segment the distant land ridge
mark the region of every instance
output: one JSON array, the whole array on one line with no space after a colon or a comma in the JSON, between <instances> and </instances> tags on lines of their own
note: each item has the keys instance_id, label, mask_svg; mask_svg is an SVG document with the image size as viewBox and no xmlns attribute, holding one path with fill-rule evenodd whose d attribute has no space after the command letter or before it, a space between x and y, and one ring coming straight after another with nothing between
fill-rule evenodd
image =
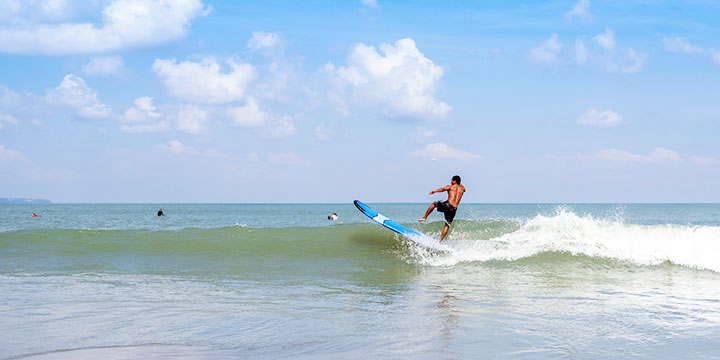
<instances>
[{"instance_id":1,"label":"distant land ridge","mask_svg":"<svg viewBox=\"0 0 720 360\"><path fill-rule=\"evenodd\" d=\"M0 204L47 204L52 203L51 201L43 199L23 198L6 198L0 197Z\"/></svg>"}]
</instances>

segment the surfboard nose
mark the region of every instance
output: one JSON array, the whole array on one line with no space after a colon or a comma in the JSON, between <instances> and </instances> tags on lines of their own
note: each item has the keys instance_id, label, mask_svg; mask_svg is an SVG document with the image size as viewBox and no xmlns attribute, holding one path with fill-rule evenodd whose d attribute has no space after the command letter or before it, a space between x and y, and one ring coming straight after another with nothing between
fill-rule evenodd
<instances>
[{"instance_id":1,"label":"surfboard nose","mask_svg":"<svg viewBox=\"0 0 720 360\"><path fill-rule=\"evenodd\" d=\"M355 199L354 204L355 206L368 217L372 218L378 215L378 213L371 208L360 201Z\"/></svg>"},{"instance_id":2,"label":"surfboard nose","mask_svg":"<svg viewBox=\"0 0 720 360\"><path fill-rule=\"evenodd\" d=\"M362 205L361 207L361 203L363 206L364 204L357 200L354 200L354 204L361 212L366 213Z\"/></svg>"}]
</instances>

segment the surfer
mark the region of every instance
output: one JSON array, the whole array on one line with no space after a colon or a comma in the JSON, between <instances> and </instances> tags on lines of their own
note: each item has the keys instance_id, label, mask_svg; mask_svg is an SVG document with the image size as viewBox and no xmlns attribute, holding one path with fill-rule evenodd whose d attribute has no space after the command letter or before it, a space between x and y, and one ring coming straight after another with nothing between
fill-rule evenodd
<instances>
[{"instance_id":1,"label":"surfer","mask_svg":"<svg viewBox=\"0 0 720 360\"><path fill-rule=\"evenodd\" d=\"M454 175L451 180L451 185L446 186L429 192L429 195L440 192L448 191L448 199L445 201L437 201L432 203L426 212L425 216L417 220L420 222L426 221L429 214L435 209L439 212L444 213L445 221L445 225L441 235L440 242L444 239L448 232L449 226L452 222L456 214L457 208L466 189L461 183L461 179L459 175Z\"/></svg>"},{"instance_id":2,"label":"surfer","mask_svg":"<svg viewBox=\"0 0 720 360\"><path fill-rule=\"evenodd\" d=\"M32 217L39 217L41 216L35 213L34 214L33 212Z\"/></svg>"},{"instance_id":3,"label":"surfer","mask_svg":"<svg viewBox=\"0 0 720 360\"><path fill-rule=\"evenodd\" d=\"M328 220L335 221L339 219L338 215L334 212L333 214L328 216Z\"/></svg>"},{"instance_id":4,"label":"surfer","mask_svg":"<svg viewBox=\"0 0 720 360\"><path fill-rule=\"evenodd\" d=\"M163 210L161 209L157 212L157 216L160 217L164 216Z\"/></svg>"}]
</instances>

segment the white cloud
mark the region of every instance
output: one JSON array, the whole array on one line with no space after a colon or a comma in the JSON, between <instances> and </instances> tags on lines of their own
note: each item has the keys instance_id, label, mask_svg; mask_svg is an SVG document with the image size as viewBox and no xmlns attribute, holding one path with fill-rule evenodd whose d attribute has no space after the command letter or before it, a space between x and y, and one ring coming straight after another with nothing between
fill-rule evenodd
<instances>
[{"instance_id":1,"label":"white cloud","mask_svg":"<svg viewBox=\"0 0 720 360\"><path fill-rule=\"evenodd\" d=\"M315 100L315 94L307 87L307 81L301 80L302 72L299 64L278 60L280 61L274 61L266 66L262 67L260 71L262 75L257 83L253 87L253 93L256 97L269 100L275 100L287 103L296 102L302 102L304 107Z\"/></svg>"},{"instance_id":2,"label":"white cloud","mask_svg":"<svg viewBox=\"0 0 720 360\"><path fill-rule=\"evenodd\" d=\"M192 147L184 145L184 144L177 140L172 140L165 144L158 144L156 147L160 150L176 154L196 155L200 152Z\"/></svg>"},{"instance_id":3,"label":"white cloud","mask_svg":"<svg viewBox=\"0 0 720 360\"><path fill-rule=\"evenodd\" d=\"M605 68L608 72L629 74L634 73L640 70L644 63L644 56L637 53L633 48L617 48L614 33L611 29L607 28L604 34L599 34L593 38L605 52L594 55L596 63Z\"/></svg>"},{"instance_id":4,"label":"white cloud","mask_svg":"<svg viewBox=\"0 0 720 360\"><path fill-rule=\"evenodd\" d=\"M576 62L578 65L582 65L586 63L587 59L587 50L582 40L581 39L577 39L575 45L575 58Z\"/></svg>"},{"instance_id":5,"label":"white cloud","mask_svg":"<svg viewBox=\"0 0 720 360\"><path fill-rule=\"evenodd\" d=\"M16 124L23 120L30 120L31 124L37 122L36 117L46 113L48 104L45 98L38 97L31 93L27 92L18 93L9 89L4 86L0 85L0 114L5 115L4 124Z\"/></svg>"},{"instance_id":6,"label":"white cloud","mask_svg":"<svg viewBox=\"0 0 720 360\"><path fill-rule=\"evenodd\" d=\"M44 1L39 1L41 8L45 13L47 15L52 18L62 18L69 15L70 10L69 7L73 5L71 1L65 0L46 0Z\"/></svg>"},{"instance_id":7,"label":"white cloud","mask_svg":"<svg viewBox=\"0 0 720 360\"><path fill-rule=\"evenodd\" d=\"M78 115L85 118L94 119L106 118L110 115L111 111L109 107L103 104L97 104L95 105L82 107L78 109Z\"/></svg>"},{"instance_id":8,"label":"white cloud","mask_svg":"<svg viewBox=\"0 0 720 360\"><path fill-rule=\"evenodd\" d=\"M63 170L46 170L41 168L30 159L20 152L16 150L6 148L4 145L0 145L0 178L5 177L9 177L18 180L26 180L42 182L47 182L49 178L54 182L76 179L79 175L71 171Z\"/></svg>"},{"instance_id":9,"label":"white cloud","mask_svg":"<svg viewBox=\"0 0 720 360\"><path fill-rule=\"evenodd\" d=\"M11 162L20 161L28 161L30 160L18 151L10 149L5 148L4 145L0 145L0 164L6 164Z\"/></svg>"},{"instance_id":10,"label":"white cloud","mask_svg":"<svg viewBox=\"0 0 720 360\"><path fill-rule=\"evenodd\" d=\"M126 110L120 117L121 127L121 131L129 133L137 133L156 132L165 130L169 127L169 123L162 114L158 112L156 107L153 104L153 99L150 97L141 97L134 100L135 106Z\"/></svg>"},{"instance_id":11,"label":"white cloud","mask_svg":"<svg viewBox=\"0 0 720 360\"><path fill-rule=\"evenodd\" d=\"M7 177L15 178L20 177L28 179L37 179L42 178L43 171L38 167L28 158L23 154L16 150L6 148L4 145L0 145L0 172L0 178ZM59 179L53 178L54 182Z\"/></svg>"},{"instance_id":12,"label":"white cloud","mask_svg":"<svg viewBox=\"0 0 720 360\"><path fill-rule=\"evenodd\" d=\"M121 125L121 131L127 133L147 133L158 132L163 131L168 129L169 125L168 121L162 121L154 123L132 124L125 124Z\"/></svg>"},{"instance_id":13,"label":"white cloud","mask_svg":"<svg viewBox=\"0 0 720 360\"><path fill-rule=\"evenodd\" d=\"M232 121L233 125L244 127L259 127L265 124L266 119L268 119L269 115L261 110L253 97L249 97L246 105L241 107L237 106L233 107L228 107L225 111Z\"/></svg>"},{"instance_id":14,"label":"white cloud","mask_svg":"<svg viewBox=\"0 0 720 360\"><path fill-rule=\"evenodd\" d=\"M82 117L96 119L108 117L111 113L111 109L106 105L100 102L95 91L88 86L82 78L72 74L68 74L63 79L60 85L54 89L48 91L46 99L50 104L69 106L76 109L77 114Z\"/></svg>"},{"instance_id":15,"label":"white cloud","mask_svg":"<svg viewBox=\"0 0 720 360\"><path fill-rule=\"evenodd\" d=\"M623 120L622 116L621 116L610 109L604 110L597 110L591 107L583 114L579 118L577 122L583 125L601 128L611 127L620 124Z\"/></svg>"},{"instance_id":16,"label":"white cloud","mask_svg":"<svg viewBox=\"0 0 720 360\"><path fill-rule=\"evenodd\" d=\"M332 130L327 126L325 122L321 122L315 129L315 131L317 139L322 140L328 140L333 134Z\"/></svg>"},{"instance_id":17,"label":"white cloud","mask_svg":"<svg viewBox=\"0 0 720 360\"><path fill-rule=\"evenodd\" d=\"M283 45L284 40L281 35L276 33L254 32L252 37L248 43L248 47L254 52L258 52L265 56L269 62L256 64L257 82L253 82L251 90L252 96L259 100L269 100L279 102L300 104L304 107L316 107L318 102L317 96L310 87L317 87L315 84L319 78L306 76L302 69L302 59L296 55L285 56Z\"/></svg>"},{"instance_id":18,"label":"white cloud","mask_svg":"<svg viewBox=\"0 0 720 360\"><path fill-rule=\"evenodd\" d=\"M172 154L183 155L201 156L209 158L230 158L230 156L222 152L215 150L211 149L203 151L202 152L190 146L185 145L181 142L177 140L172 140L165 144L160 144L156 145L156 148L164 152L167 152Z\"/></svg>"},{"instance_id":19,"label":"white cloud","mask_svg":"<svg viewBox=\"0 0 720 360\"><path fill-rule=\"evenodd\" d=\"M4 0L0 2L0 20L5 20L6 23L16 25L44 23L60 23L71 19L79 15L89 15L95 13L99 16L103 5L110 2L106 0L99 1L75 0Z\"/></svg>"},{"instance_id":20,"label":"white cloud","mask_svg":"<svg viewBox=\"0 0 720 360\"><path fill-rule=\"evenodd\" d=\"M251 38L246 46L252 51L256 51L264 49L270 49L278 47L281 42L280 34L260 31L253 31Z\"/></svg>"},{"instance_id":21,"label":"white cloud","mask_svg":"<svg viewBox=\"0 0 720 360\"><path fill-rule=\"evenodd\" d=\"M538 47L531 49L529 55L531 60L541 63L554 63L558 62L557 53L562 49L562 45L559 41L559 34L554 33Z\"/></svg>"},{"instance_id":22,"label":"white cloud","mask_svg":"<svg viewBox=\"0 0 720 360\"><path fill-rule=\"evenodd\" d=\"M265 130L265 136L281 138L282 137L288 137L294 135L296 130L292 117L288 116L283 116L278 118L274 118L267 128Z\"/></svg>"},{"instance_id":23,"label":"white cloud","mask_svg":"<svg viewBox=\"0 0 720 360\"><path fill-rule=\"evenodd\" d=\"M4 19L6 17L10 17L15 15L21 9L21 5L20 0L5 0L0 2L0 19Z\"/></svg>"},{"instance_id":24,"label":"white cloud","mask_svg":"<svg viewBox=\"0 0 720 360\"><path fill-rule=\"evenodd\" d=\"M179 105L176 113L173 115L172 119L175 123L175 127L179 130L191 134L201 134L206 132L209 119L209 112L205 109L195 105L189 104Z\"/></svg>"},{"instance_id":25,"label":"white cloud","mask_svg":"<svg viewBox=\"0 0 720 360\"><path fill-rule=\"evenodd\" d=\"M681 163L685 160L678 155L675 151L661 147L657 147L649 154L634 154L624 150L619 150L614 148L602 150L593 154L582 154L575 156L576 159L587 160L596 160L621 163Z\"/></svg>"},{"instance_id":26,"label":"white cloud","mask_svg":"<svg viewBox=\"0 0 720 360\"><path fill-rule=\"evenodd\" d=\"M539 46L530 50L529 59L538 63L553 64L566 64L573 62L578 66L586 66L602 69L608 72L629 74L637 72L642 68L646 57L631 48L617 47L614 31L608 28L605 33L596 35L593 39L596 44L594 49L587 47L580 37L575 42L574 51L561 51L563 47L559 40L558 34L553 34Z\"/></svg>"},{"instance_id":27,"label":"white cloud","mask_svg":"<svg viewBox=\"0 0 720 360\"><path fill-rule=\"evenodd\" d=\"M377 2L377 0L361 0L361 3L366 6L373 7L377 7L379 6Z\"/></svg>"},{"instance_id":28,"label":"white cloud","mask_svg":"<svg viewBox=\"0 0 720 360\"><path fill-rule=\"evenodd\" d=\"M82 68L83 74L91 76L95 75L104 76L116 75L122 72L124 68L124 61L122 57L116 56L110 57L94 57L86 64Z\"/></svg>"},{"instance_id":29,"label":"white cloud","mask_svg":"<svg viewBox=\"0 0 720 360\"><path fill-rule=\"evenodd\" d=\"M681 37L677 37L673 38L663 37L662 40L666 50L670 52L680 52L688 54L701 53L705 51L705 50L698 46L688 43L687 40Z\"/></svg>"},{"instance_id":30,"label":"white cloud","mask_svg":"<svg viewBox=\"0 0 720 360\"><path fill-rule=\"evenodd\" d=\"M216 59L207 57L198 63L189 61L185 61L177 64L175 59L168 60L156 59L151 69L162 79L170 94L180 99L193 102L221 104L242 100L246 93L247 87L254 78L256 72L253 66L249 64L238 64L230 58L226 62L231 71L226 73L222 72L221 66Z\"/></svg>"},{"instance_id":31,"label":"white cloud","mask_svg":"<svg viewBox=\"0 0 720 360\"><path fill-rule=\"evenodd\" d=\"M600 45L600 46L607 50L612 50L615 48L614 31L608 28L606 28L605 34L599 34L592 38Z\"/></svg>"},{"instance_id":32,"label":"white cloud","mask_svg":"<svg viewBox=\"0 0 720 360\"><path fill-rule=\"evenodd\" d=\"M128 48L155 45L181 38L187 33L191 19L208 14L209 9L199 0L113 0L102 11L102 20L101 24L68 22L60 23L53 23L53 18L63 18L76 7L88 6L84 3L78 4L68 1L42 1L46 12L50 15L45 19L30 15L36 1L4 3L7 8L13 11L13 20L0 27L0 52L23 54L59 54L92 53L114 51Z\"/></svg>"},{"instance_id":33,"label":"white cloud","mask_svg":"<svg viewBox=\"0 0 720 360\"><path fill-rule=\"evenodd\" d=\"M299 155L293 152L287 152L283 153L267 153L267 160L272 163L278 164L295 165L310 165L310 162L306 161Z\"/></svg>"},{"instance_id":34,"label":"white cloud","mask_svg":"<svg viewBox=\"0 0 720 360\"><path fill-rule=\"evenodd\" d=\"M413 134L414 138L419 141L424 142L436 136L436 132L423 126L418 126L415 130Z\"/></svg>"},{"instance_id":35,"label":"white cloud","mask_svg":"<svg viewBox=\"0 0 720 360\"><path fill-rule=\"evenodd\" d=\"M711 166L716 166L720 165L720 160L716 158L712 157L705 157L693 156L691 157L690 158L690 162L698 165Z\"/></svg>"},{"instance_id":36,"label":"white cloud","mask_svg":"<svg viewBox=\"0 0 720 360\"><path fill-rule=\"evenodd\" d=\"M0 84L0 109L5 109L9 107L13 107L18 105L21 101L20 100L20 95L4 86Z\"/></svg>"},{"instance_id":37,"label":"white cloud","mask_svg":"<svg viewBox=\"0 0 720 360\"><path fill-rule=\"evenodd\" d=\"M153 98L149 97L139 97L134 102L137 108L145 113L150 116L155 118L161 116L161 114L157 112L157 108L153 104Z\"/></svg>"},{"instance_id":38,"label":"white cloud","mask_svg":"<svg viewBox=\"0 0 720 360\"><path fill-rule=\"evenodd\" d=\"M11 115L7 114L4 114L0 113L0 130L2 130L5 128L5 124L13 124L13 125L17 124L17 119Z\"/></svg>"},{"instance_id":39,"label":"white cloud","mask_svg":"<svg viewBox=\"0 0 720 360\"><path fill-rule=\"evenodd\" d=\"M685 38L679 37L670 38L666 37L662 37L662 41L665 47L668 52L690 54L700 54L709 56L716 64L720 65L720 52L713 49L708 49L695 45L689 43Z\"/></svg>"},{"instance_id":40,"label":"white cloud","mask_svg":"<svg viewBox=\"0 0 720 360\"><path fill-rule=\"evenodd\" d=\"M335 80L340 92L344 92L347 86L351 89L352 99L357 102L380 107L385 116L394 117L445 118L452 109L449 105L435 98L436 87L443 74L443 68L436 65L417 49L415 42L409 38L397 40L394 45L382 44L379 49L383 54L379 53L375 47L362 44L356 44L347 60L347 66L336 67L330 63L326 68Z\"/></svg>"},{"instance_id":41,"label":"white cloud","mask_svg":"<svg viewBox=\"0 0 720 360\"><path fill-rule=\"evenodd\" d=\"M608 71L629 74L634 73L640 70L644 63L644 56L637 53L632 47L627 49L623 49L605 59L605 66Z\"/></svg>"},{"instance_id":42,"label":"white cloud","mask_svg":"<svg viewBox=\"0 0 720 360\"><path fill-rule=\"evenodd\" d=\"M569 20L574 19L572 18L577 18L584 21L592 21L592 15L590 14L590 10L591 4L589 0L579 0L575 5L571 11L565 14L565 17Z\"/></svg>"},{"instance_id":43,"label":"white cloud","mask_svg":"<svg viewBox=\"0 0 720 360\"><path fill-rule=\"evenodd\" d=\"M426 145L425 148L412 152L411 155L417 157L428 158L432 160L443 159L468 160L481 160L482 156L453 148L445 144L437 142Z\"/></svg>"}]
</instances>

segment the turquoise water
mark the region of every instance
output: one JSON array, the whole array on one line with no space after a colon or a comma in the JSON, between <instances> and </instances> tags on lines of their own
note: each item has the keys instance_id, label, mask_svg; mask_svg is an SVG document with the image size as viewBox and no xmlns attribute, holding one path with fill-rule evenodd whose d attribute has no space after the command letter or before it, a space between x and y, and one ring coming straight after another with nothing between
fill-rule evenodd
<instances>
[{"instance_id":1,"label":"turquoise water","mask_svg":"<svg viewBox=\"0 0 720 360\"><path fill-rule=\"evenodd\" d=\"M403 239L367 219L350 204L279 205L147 204L74 204L0 205L0 358L416 358L718 358L720 338L720 205L632 205L462 204L449 238L442 243ZM416 224L428 204L369 204L385 215L437 238L442 227L441 216L432 213L429 224ZM328 222L327 215L337 211L341 221ZM167 216L159 218L154 215L161 206ZM34 211L43 217L29 217Z\"/></svg>"}]
</instances>

